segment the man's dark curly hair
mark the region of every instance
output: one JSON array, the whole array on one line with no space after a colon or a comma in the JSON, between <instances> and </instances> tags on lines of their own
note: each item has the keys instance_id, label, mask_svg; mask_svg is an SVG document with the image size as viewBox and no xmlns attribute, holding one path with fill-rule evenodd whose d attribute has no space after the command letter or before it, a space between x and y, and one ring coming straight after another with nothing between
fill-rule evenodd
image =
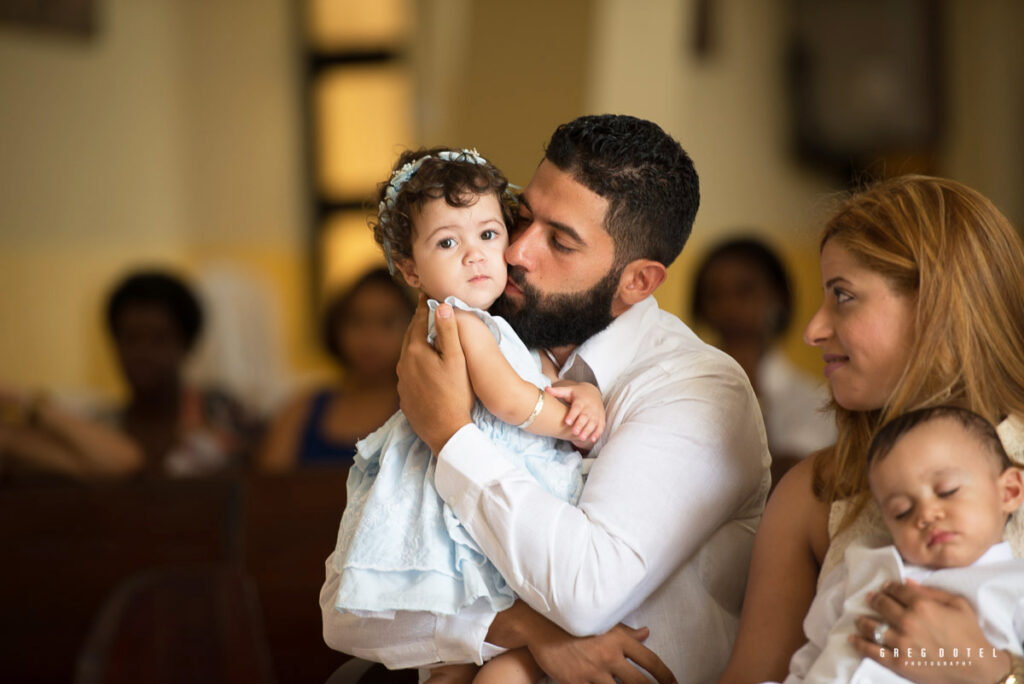
<instances>
[{"instance_id":1,"label":"man's dark curly hair","mask_svg":"<svg viewBox=\"0 0 1024 684\"><path fill-rule=\"evenodd\" d=\"M495 192L499 200L506 228L512 229L516 208L514 200L508 192L508 180L492 163L478 164L467 156L452 160L440 159L437 154L444 151L459 151L444 147L404 151L395 164L388 180L378 185L378 202L384 202L393 174L407 164L428 156L413 175L398 190L393 207L384 207L370 223L376 241L387 254L389 244L392 259L397 260L412 257L413 228L411 217L414 209L419 210L429 200L443 198L452 207L472 206L483 193Z\"/></svg>"},{"instance_id":2,"label":"man's dark curly hair","mask_svg":"<svg viewBox=\"0 0 1024 684\"><path fill-rule=\"evenodd\" d=\"M654 123L631 116L607 114L584 116L557 127L546 149L545 158L592 191L610 201L604 227L613 238L616 252L616 264L621 266L638 258L652 259L668 267L678 255L689 237L699 204L699 180L692 161L680 144Z\"/></svg>"},{"instance_id":3,"label":"man's dark curly hair","mask_svg":"<svg viewBox=\"0 0 1024 684\"><path fill-rule=\"evenodd\" d=\"M179 330L186 349L192 348L202 328L203 322L203 313L199 300L184 280L169 272L154 270L132 272L117 284L107 299L105 315L107 326L111 335L116 337L119 314L126 308L136 305L152 306L164 310L175 323Z\"/></svg>"}]
</instances>

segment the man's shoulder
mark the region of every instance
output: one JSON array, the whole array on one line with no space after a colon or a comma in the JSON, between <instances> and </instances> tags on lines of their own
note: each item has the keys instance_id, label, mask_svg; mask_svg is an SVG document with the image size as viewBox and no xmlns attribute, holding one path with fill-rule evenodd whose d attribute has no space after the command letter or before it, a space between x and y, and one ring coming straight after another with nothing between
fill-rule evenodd
<instances>
[{"instance_id":1,"label":"man's shoulder","mask_svg":"<svg viewBox=\"0 0 1024 684\"><path fill-rule=\"evenodd\" d=\"M727 354L702 340L682 320L670 313L658 308L656 321L643 331L644 339L634 360L634 367L653 366L673 374L678 379L691 379L704 376L712 376L746 381L746 375L738 363Z\"/></svg>"}]
</instances>

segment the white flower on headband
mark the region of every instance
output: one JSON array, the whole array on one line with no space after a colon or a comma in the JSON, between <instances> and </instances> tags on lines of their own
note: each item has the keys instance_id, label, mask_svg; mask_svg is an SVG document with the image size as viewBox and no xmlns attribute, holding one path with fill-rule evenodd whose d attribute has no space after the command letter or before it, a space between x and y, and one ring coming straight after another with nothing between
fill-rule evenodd
<instances>
[{"instance_id":1,"label":"white flower on headband","mask_svg":"<svg viewBox=\"0 0 1024 684\"><path fill-rule=\"evenodd\" d=\"M447 161L456 161L467 162L484 166L488 162L474 149L448 150L443 150L434 155L426 155L403 165L393 173L385 190L384 198L378 205L378 222L382 221L386 211L393 210L400 190L417 171L424 161L433 157ZM390 242L384 238L382 246L390 274L394 274L395 269Z\"/></svg>"}]
</instances>

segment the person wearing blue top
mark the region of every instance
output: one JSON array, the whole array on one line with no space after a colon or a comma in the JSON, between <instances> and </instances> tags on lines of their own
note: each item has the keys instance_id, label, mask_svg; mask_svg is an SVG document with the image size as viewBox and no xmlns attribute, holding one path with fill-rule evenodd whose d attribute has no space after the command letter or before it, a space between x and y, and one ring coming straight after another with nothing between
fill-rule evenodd
<instances>
[{"instance_id":1,"label":"person wearing blue top","mask_svg":"<svg viewBox=\"0 0 1024 684\"><path fill-rule=\"evenodd\" d=\"M343 372L338 382L303 393L290 400L274 419L260 454L260 466L267 471L284 472L303 467L347 467L352 464L356 441L377 428L398 406L395 369L405 329L413 312L413 301L406 290L385 268L374 268L358 278L355 283L330 300L323 317L322 341L325 348L337 362Z\"/></svg>"}]
</instances>

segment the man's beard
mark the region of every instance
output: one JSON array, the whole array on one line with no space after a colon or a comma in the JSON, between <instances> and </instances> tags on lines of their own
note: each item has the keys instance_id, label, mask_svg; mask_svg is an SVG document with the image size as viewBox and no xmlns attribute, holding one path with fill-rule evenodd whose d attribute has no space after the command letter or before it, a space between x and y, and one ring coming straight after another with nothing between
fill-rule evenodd
<instances>
[{"instance_id":1,"label":"man's beard","mask_svg":"<svg viewBox=\"0 0 1024 684\"><path fill-rule=\"evenodd\" d=\"M539 349L579 345L608 326L612 321L611 308L623 268L615 268L588 290L576 293L543 295L525 281L525 270L520 267L510 267L509 278L523 293L523 302L519 308L504 294L492 305L490 312L506 319L529 349Z\"/></svg>"}]
</instances>

